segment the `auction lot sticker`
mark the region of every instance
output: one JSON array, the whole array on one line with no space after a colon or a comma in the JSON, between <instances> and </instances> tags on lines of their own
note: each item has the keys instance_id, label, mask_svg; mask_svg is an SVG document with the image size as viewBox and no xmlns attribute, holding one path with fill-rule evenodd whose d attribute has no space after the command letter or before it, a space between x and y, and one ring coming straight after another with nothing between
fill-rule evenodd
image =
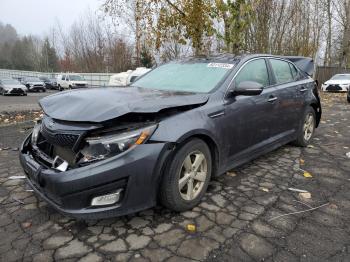
<instances>
[{"instance_id":1,"label":"auction lot sticker","mask_svg":"<svg viewBox=\"0 0 350 262\"><path fill-rule=\"evenodd\" d=\"M233 64L223 63L210 63L206 66L209 67L220 68L229 69L233 68L234 65Z\"/></svg>"}]
</instances>

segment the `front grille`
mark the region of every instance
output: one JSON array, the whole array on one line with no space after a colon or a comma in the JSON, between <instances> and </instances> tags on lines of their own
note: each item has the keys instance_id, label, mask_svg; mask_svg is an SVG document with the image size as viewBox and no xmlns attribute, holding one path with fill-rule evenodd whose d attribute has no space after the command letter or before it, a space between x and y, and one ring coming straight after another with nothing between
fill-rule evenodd
<instances>
[{"instance_id":1,"label":"front grille","mask_svg":"<svg viewBox=\"0 0 350 262\"><path fill-rule=\"evenodd\" d=\"M39 84L36 84L32 86L36 87L43 87L43 85Z\"/></svg>"},{"instance_id":2,"label":"front grille","mask_svg":"<svg viewBox=\"0 0 350 262\"><path fill-rule=\"evenodd\" d=\"M55 133L50 130L44 125L42 125L41 132L42 136L50 143L54 145L57 145L65 147L70 147L72 148L78 139L79 137L80 136L76 134L60 133Z\"/></svg>"},{"instance_id":3,"label":"front grille","mask_svg":"<svg viewBox=\"0 0 350 262\"><path fill-rule=\"evenodd\" d=\"M75 84L76 86L83 87L86 85L84 84Z\"/></svg>"},{"instance_id":4,"label":"front grille","mask_svg":"<svg viewBox=\"0 0 350 262\"><path fill-rule=\"evenodd\" d=\"M325 89L328 91L340 91L343 89L338 85L330 85Z\"/></svg>"}]
</instances>

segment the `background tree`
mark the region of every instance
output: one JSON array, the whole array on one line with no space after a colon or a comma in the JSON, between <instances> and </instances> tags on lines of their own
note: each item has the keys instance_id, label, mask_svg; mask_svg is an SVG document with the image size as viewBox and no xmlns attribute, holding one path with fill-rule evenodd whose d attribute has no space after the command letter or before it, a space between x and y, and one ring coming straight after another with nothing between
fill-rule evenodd
<instances>
[{"instance_id":1,"label":"background tree","mask_svg":"<svg viewBox=\"0 0 350 262\"><path fill-rule=\"evenodd\" d=\"M59 68L58 59L58 57L55 48L51 46L51 45L48 38L47 37L44 41L44 42L41 49L41 69L42 71L51 72L57 72Z\"/></svg>"}]
</instances>

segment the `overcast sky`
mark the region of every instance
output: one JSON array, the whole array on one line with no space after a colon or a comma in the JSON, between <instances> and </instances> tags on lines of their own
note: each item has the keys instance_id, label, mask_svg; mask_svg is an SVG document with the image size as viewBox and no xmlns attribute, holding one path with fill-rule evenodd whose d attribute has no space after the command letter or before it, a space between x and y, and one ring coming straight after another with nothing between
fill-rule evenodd
<instances>
[{"instance_id":1,"label":"overcast sky","mask_svg":"<svg viewBox=\"0 0 350 262\"><path fill-rule=\"evenodd\" d=\"M89 9L95 11L99 8L103 0L0 0L0 21L5 24L12 24L20 35L32 34L40 36L48 32L49 28L55 25L57 20L59 21L64 28L68 28L73 22L77 20Z\"/></svg>"}]
</instances>

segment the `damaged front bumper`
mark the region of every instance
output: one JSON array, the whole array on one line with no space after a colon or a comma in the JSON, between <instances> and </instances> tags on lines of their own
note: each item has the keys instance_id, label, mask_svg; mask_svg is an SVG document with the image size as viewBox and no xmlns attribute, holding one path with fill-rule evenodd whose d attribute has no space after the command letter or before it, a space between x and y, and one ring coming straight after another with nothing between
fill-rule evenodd
<instances>
[{"instance_id":1,"label":"damaged front bumper","mask_svg":"<svg viewBox=\"0 0 350 262\"><path fill-rule=\"evenodd\" d=\"M82 167L72 169L62 172L44 165L31 153L30 135L25 140L21 147L20 154L20 162L27 176L29 184L38 195L60 212L73 217L87 219L97 219L118 216L136 212L154 206L156 203L157 192L161 171L164 163L171 150L166 143L148 143L140 145L115 157L104 160ZM118 202L111 205L101 206L95 207L91 205L92 199L96 197L110 194L114 192L120 192L120 198Z\"/></svg>"}]
</instances>

